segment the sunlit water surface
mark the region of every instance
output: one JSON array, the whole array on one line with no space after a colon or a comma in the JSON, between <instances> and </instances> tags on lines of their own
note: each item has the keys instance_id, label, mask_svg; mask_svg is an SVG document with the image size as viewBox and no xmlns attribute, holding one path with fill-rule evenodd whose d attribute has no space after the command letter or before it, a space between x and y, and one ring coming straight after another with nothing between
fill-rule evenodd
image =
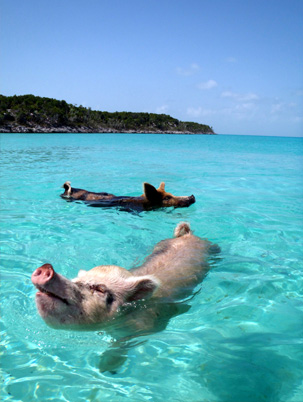
<instances>
[{"instance_id":1,"label":"sunlit water surface","mask_svg":"<svg viewBox=\"0 0 303 402\"><path fill-rule=\"evenodd\" d=\"M227 136L51 134L47 135L1 134L1 364L2 373L1 400L6 401L76 401L113 401L266 402L301 402L303 398L303 300L302 296L303 282L302 244L303 232L303 139ZM100 372L99 367L100 356L111 344L111 338L102 332L76 332L55 330L47 327L37 313L34 300L35 291L30 279L32 271L44 262L51 262L58 272L70 278L76 276L79 269L88 269L101 264L117 264L128 269L140 263L158 241L171 237L175 226L179 221L189 221L196 234L219 244L223 251L190 304L192 308L186 313L172 318L164 331L141 338L129 351L127 361L115 372ZM119 195L140 195L145 181L157 186L165 180L167 190L177 195L195 195L197 202L189 208L151 211L135 214L115 209L90 208L81 203L69 203L60 198L61 185L69 179L73 186L94 191L107 191Z\"/></svg>"}]
</instances>

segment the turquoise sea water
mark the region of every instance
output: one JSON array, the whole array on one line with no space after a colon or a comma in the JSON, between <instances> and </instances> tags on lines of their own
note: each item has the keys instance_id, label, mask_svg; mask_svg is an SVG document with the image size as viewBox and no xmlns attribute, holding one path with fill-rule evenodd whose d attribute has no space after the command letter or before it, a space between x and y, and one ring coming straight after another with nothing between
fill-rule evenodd
<instances>
[{"instance_id":1,"label":"turquoise sea water","mask_svg":"<svg viewBox=\"0 0 303 402\"><path fill-rule=\"evenodd\" d=\"M37 401L111 401L266 402L302 402L303 398L303 201L303 139L226 136L53 134L2 134L0 138L1 154L1 367L1 401ZM61 331L48 328L37 313L34 300L35 291L30 279L32 271L44 262L50 262L58 272L70 278L76 276L79 269L88 269L101 264L115 264L128 268L140 263L158 241L172 236L174 228L179 221L189 221L196 234L219 244L223 251L190 303L190 311L171 319L165 330L142 338L129 350L127 360L115 373L99 372L100 355L111 345L111 338L104 333ZM61 185L69 179L73 186L94 191L107 191L119 195L138 195L142 193L142 184L145 180L156 186L165 181L167 190L177 195L195 195L197 202L189 208L152 211L134 214L114 209L90 208L81 203L69 203L60 198Z\"/></svg>"}]
</instances>

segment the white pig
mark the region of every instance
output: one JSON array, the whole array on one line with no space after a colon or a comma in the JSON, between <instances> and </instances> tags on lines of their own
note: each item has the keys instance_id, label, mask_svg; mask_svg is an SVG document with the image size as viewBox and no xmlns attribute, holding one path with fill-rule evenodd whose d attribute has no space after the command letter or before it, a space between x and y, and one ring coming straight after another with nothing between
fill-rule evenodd
<instances>
[{"instance_id":1,"label":"white pig","mask_svg":"<svg viewBox=\"0 0 303 402\"><path fill-rule=\"evenodd\" d=\"M80 271L76 279L70 280L55 272L51 264L45 264L35 270L32 276L32 281L38 290L36 297L36 302L39 313L46 323L53 328L86 330L93 329L104 329L111 333L117 330L125 336L132 336L165 328L169 318L178 313L174 302L188 296L196 285L202 280L209 268L207 260L208 254L219 252L219 247L194 235L188 223L181 222L175 229L174 238L161 241L155 247L152 254L148 256L142 265L129 271L121 267L110 265L98 266L88 271Z\"/></svg>"}]
</instances>

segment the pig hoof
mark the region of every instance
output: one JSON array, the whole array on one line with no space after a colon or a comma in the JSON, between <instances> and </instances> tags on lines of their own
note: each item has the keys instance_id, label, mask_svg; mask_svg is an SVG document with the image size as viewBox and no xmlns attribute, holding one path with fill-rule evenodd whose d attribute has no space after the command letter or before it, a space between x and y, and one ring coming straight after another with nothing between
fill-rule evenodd
<instances>
[{"instance_id":1,"label":"pig hoof","mask_svg":"<svg viewBox=\"0 0 303 402\"><path fill-rule=\"evenodd\" d=\"M118 349L110 349L106 351L101 355L99 365L99 370L101 373L108 372L112 374L117 374L118 370L126 361L128 357L126 352L122 349L120 351L119 347Z\"/></svg>"}]
</instances>

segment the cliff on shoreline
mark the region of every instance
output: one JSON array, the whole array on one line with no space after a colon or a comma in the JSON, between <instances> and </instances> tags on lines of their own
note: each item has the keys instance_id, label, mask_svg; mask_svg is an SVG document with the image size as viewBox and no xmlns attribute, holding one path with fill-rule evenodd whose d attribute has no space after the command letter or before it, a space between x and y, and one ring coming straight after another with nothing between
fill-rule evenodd
<instances>
[{"instance_id":1,"label":"cliff on shoreline","mask_svg":"<svg viewBox=\"0 0 303 402\"><path fill-rule=\"evenodd\" d=\"M0 95L0 132L3 133L136 133L181 134L215 134L212 128L207 125L190 122L183 122L164 114L121 112L116 112L112 113L101 111L96 111L81 106L77 106L53 99L39 97L32 95L13 96L9 97Z\"/></svg>"}]
</instances>

